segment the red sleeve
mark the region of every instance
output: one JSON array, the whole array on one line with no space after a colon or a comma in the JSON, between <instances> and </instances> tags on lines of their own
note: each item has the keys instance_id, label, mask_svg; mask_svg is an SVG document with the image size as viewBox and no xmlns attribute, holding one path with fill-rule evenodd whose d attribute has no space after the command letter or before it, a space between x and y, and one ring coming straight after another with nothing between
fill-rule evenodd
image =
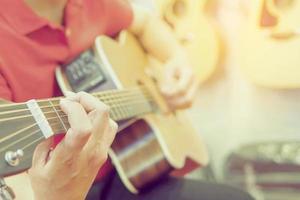
<instances>
[{"instance_id":1,"label":"red sleeve","mask_svg":"<svg viewBox=\"0 0 300 200\"><path fill-rule=\"evenodd\" d=\"M107 25L106 34L110 35L114 35L121 31L121 30L125 29L129 27L133 20L133 12L129 2L126 0L105 0L105 11L107 14L107 21L108 19Z\"/></svg>"}]
</instances>

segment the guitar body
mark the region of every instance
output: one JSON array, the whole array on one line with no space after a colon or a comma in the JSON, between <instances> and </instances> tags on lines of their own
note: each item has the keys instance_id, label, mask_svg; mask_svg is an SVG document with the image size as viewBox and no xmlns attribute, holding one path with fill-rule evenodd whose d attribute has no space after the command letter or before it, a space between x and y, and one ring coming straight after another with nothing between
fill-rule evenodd
<instances>
[{"instance_id":1,"label":"guitar body","mask_svg":"<svg viewBox=\"0 0 300 200\"><path fill-rule=\"evenodd\" d=\"M216 30L205 15L205 7L208 0L157 0L156 1L157 8L162 18L169 24L176 36L180 43L181 43L187 54L199 80L203 82L207 81L216 71L217 67L219 63L220 55L220 43L218 35Z\"/></svg>"},{"instance_id":2,"label":"guitar body","mask_svg":"<svg viewBox=\"0 0 300 200\"><path fill-rule=\"evenodd\" d=\"M241 33L241 49L240 60L242 69L250 80L254 83L258 85L276 89L287 89L300 88L300 34L299 30L300 26L300 2L283 0L280 2L287 2L275 6L274 0L255 0L250 4L252 6L249 18ZM269 23L263 24L265 20L270 22Z\"/></svg>"},{"instance_id":3,"label":"guitar body","mask_svg":"<svg viewBox=\"0 0 300 200\"><path fill-rule=\"evenodd\" d=\"M112 146L110 156L124 184L131 192L136 193L157 181L161 177L167 174L174 169L183 169L189 159L200 165L207 165L208 158L205 146L199 134L193 128L189 120L183 112L178 112L175 114L165 114L159 111L158 113L147 115L141 119L139 119L129 127L122 130L117 136ZM149 66L148 58L135 37L127 32L122 32L117 40L113 40L108 37L99 37L96 41L95 49L102 63L106 63L106 67L111 68L120 84L118 87L133 87L140 84L145 85L153 96L162 111L166 109L166 104L158 92L155 83L146 73L151 66Z\"/></svg>"},{"instance_id":4,"label":"guitar body","mask_svg":"<svg viewBox=\"0 0 300 200\"><path fill-rule=\"evenodd\" d=\"M119 174L121 179L130 192L137 193L146 188L170 172L175 169L181 169L185 167L187 160L191 160L199 165L207 165L208 158L205 146L199 135L193 128L189 120L183 112L179 112L166 114L167 106L164 100L159 93L156 85L152 78L146 74L152 67L148 57L135 37L127 32L122 32L116 40L103 36L98 37L96 40L94 50L97 57L103 68L104 74L110 73L108 80L112 80L113 84L105 84L112 85L118 89L135 87L139 85L144 85L149 91L154 98L161 112L145 115L142 119L137 119L126 128L123 128L117 135L110 152L110 157ZM63 73L61 73L60 83L63 91L71 88ZM101 86L93 90L101 90Z\"/></svg>"}]
</instances>

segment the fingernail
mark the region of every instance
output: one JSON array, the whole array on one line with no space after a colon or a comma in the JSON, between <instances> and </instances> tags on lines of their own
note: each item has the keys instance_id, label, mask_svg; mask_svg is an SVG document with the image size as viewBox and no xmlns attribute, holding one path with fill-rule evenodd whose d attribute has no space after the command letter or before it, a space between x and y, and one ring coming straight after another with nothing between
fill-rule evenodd
<instances>
[{"instance_id":1,"label":"fingernail","mask_svg":"<svg viewBox=\"0 0 300 200\"><path fill-rule=\"evenodd\" d=\"M60 101L60 105L63 106L68 104L69 102L66 98L62 98Z\"/></svg>"},{"instance_id":2,"label":"fingernail","mask_svg":"<svg viewBox=\"0 0 300 200\"><path fill-rule=\"evenodd\" d=\"M65 94L66 98L70 100L74 100L72 101L76 100L76 93L75 93L71 91L66 91Z\"/></svg>"}]
</instances>

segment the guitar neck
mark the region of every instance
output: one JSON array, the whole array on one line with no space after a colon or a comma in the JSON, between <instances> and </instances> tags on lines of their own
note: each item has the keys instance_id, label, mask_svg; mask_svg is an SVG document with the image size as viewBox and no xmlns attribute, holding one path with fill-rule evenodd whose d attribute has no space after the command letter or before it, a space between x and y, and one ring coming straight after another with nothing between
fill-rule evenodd
<instances>
[{"instance_id":1,"label":"guitar neck","mask_svg":"<svg viewBox=\"0 0 300 200\"><path fill-rule=\"evenodd\" d=\"M132 118L137 117L144 114L154 112L156 107L152 98L144 87L137 87L137 88L122 90L113 90L91 94L103 102L110 107L110 115L112 119L116 121L120 121ZM62 97L57 98L38 100L37 102L41 110L48 122L52 129L53 134L58 134L66 131L70 126L68 122L67 116L61 109L59 105L60 100ZM28 125L28 126L36 124L36 122L29 109L26 103L21 103L19 104L12 104L0 105L0 122L10 121L10 124L12 127L14 119L17 124L21 119L23 123Z\"/></svg>"},{"instance_id":2,"label":"guitar neck","mask_svg":"<svg viewBox=\"0 0 300 200\"><path fill-rule=\"evenodd\" d=\"M66 132L70 127L67 116L61 109L59 105L61 97L60 98L56 98L33 101L30 101L26 103L11 103L0 105L0 177L22 171L30 166L32 153L37 145L43 140L53 135ZM146 89L143 86L126 90L113 90L92 94L97 98L110 106L111 110L110 111L111 118L117 121L124 120L139 116L147 113L154 112L156 107L153 100ZM19 165L19 155L23 160Z\"/></svg>"}]
</instances>

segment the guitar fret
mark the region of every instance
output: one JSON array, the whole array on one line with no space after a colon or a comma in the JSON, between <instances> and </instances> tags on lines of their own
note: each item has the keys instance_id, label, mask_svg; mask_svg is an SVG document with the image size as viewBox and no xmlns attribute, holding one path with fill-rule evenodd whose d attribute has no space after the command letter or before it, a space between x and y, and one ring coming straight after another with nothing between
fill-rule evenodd
<instances>
[{"instance_id":1,"label":"guitar fret","mask_svg":"<svg viewBox=\"0 0 300 200\"><path fill-rule=\"evenodd\" d=\"M57 110L50 99L48 101L50 105L54 111L59 120L61 124L64 129L65 132L67 132L68 128L66 126L66 124L65 124Z\"/></svg>"}]
</instances>

